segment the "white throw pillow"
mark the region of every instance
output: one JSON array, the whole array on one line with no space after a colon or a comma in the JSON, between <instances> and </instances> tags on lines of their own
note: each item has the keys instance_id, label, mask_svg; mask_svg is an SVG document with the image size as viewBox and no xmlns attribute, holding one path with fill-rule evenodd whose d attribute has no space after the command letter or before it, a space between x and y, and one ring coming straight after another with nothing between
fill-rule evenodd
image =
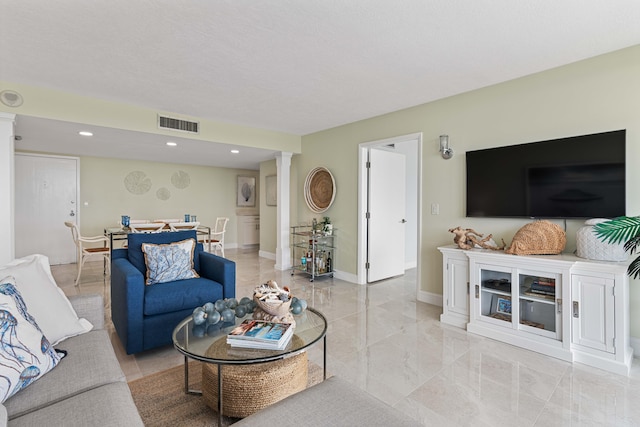
<instances>
[{"instance_id":1,"label":"white throw pillow","mask_svg":"<svg viewBox=\"0 0 640 427\"><path fill-rule=\"evenodd\" d=\"M67 338L90 331L94 326L84 318L79 318L63 291L58 287L51 273L48 257L37 254L14 260L0 269L0 278L11 276L15 278L15 285L29 308L29 312L37 321L44 334L53 346Z\"/></svg>"},{"instance_id":2,"label":"white throw pillow","mask_svg":"<svg viewBox=\"0 0 640 427\"><path fill-rule=\"evenodd\" d=\"M28 307L13 282L13 278L0 281L0 379L0 401L4 401L29 385L44 375L56 366L61 358L56 352L37 324L33 317L28 311Z\"/></svg>"}]
</instances>

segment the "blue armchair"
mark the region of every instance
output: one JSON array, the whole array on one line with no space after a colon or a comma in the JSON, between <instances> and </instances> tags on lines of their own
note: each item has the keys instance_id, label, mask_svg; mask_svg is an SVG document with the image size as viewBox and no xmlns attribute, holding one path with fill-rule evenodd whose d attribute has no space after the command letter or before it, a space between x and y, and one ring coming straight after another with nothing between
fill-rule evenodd
<instances>
[{"instance_id":1,"label":"blue armchair","mask_svg":"<svg viewBox=\"0 0 640 427\"><path fill-rule=\"evenodd\" d=\"M142 251L142 243L166 244L192 238L197 242L196 231L185 231L144 234L129 233L127 249L113 249L112 258L111 283L111 315L116 331L128 354L132 354L172 343L172 331L180 321L192 313L194 308L219 299L235 297L235 286L236 270L234 262L203 250L202 244L197 244L194 253L194 266L200 277L150 285L145 285L146 271L145 257Z\"/></svg>"}]
</instances>

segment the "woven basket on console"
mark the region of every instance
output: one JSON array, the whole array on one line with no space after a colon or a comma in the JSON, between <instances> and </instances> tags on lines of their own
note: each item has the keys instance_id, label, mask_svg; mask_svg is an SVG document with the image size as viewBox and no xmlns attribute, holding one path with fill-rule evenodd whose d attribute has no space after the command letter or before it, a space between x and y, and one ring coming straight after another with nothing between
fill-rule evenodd
<instances>
[{"instance_id":1,"label":"woven basket on console","mask_svg":"<svg viewBox=\"0 0 640 427\"><path fill-rule=\"evenodd\" d=\"M514 237L510 247L504 251L505 253L517 255L543 255L558 254L562 252L566 245L566 234L560 226L545 220L540 220L527 224L519 229Z\"/></svg>"},{"instance_id":2,"label":"woven basket on console","mask_svg":"<svg viewBox=\"0 0 640 427\"><path fill-rule=\"evenodd\" d=\"M222 390L223 400L222 411L223 415L236 418L244 418L256 412L306 388L308 379L308 361L306 351L297 355L271 362L260 363L249 365L222 365ZM205 404L217 412L218 402L218 365L204 363L202 369L202 393ZM214 347L222 345L227 346L225 340L218 340L209 350L214 353L222 349ZM292 341L301 339L294 334Z\"/></svg>"}]
</instances>

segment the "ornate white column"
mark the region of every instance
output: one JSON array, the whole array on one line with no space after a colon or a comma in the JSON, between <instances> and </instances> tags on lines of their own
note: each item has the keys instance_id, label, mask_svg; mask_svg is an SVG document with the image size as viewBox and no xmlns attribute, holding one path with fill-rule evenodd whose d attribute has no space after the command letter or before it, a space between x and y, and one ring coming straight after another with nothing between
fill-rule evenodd
<instances>
[{"instance_id":1,"label":"ornate white column","mask_svg":"<svg viewBox=\"0 0 640 427\"><path fill-rule=\"evenodd\" d=\"M0 112L0 265L4 265L15 258L14 207L14 134L15 114L12 114Z\"/></svg>"},{"instance_id":2,"label":"ornate white column","mask_svg":"<svg viewBox=\"0 0 640 427\"><path fill-rule=\"evenodd\" d=\"M291 268L290 231L290 184L291 174L290 170L292 154L291 152L281 152L276 154L277 176L277 236L276 259L275 268L279 270L285 270Z\"/></svg>"}]
</instances>

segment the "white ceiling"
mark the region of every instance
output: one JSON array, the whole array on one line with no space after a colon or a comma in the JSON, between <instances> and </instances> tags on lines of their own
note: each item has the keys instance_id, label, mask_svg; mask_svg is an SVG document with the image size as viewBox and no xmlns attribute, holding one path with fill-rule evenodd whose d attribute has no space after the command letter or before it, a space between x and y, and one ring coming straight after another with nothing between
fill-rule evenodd
<instances>
[{"instance_id":1,"label":"white ceiling","mask_svg":"<svg viewBox=\"0 0 640 427\"><path fill-rule=\"evenodd\" d=\"M191 116L302 135L413 106L545 70L640 43L640 1L632 0L233 0L188 1L184 0L113 0L100 2L76 0L0 0L0 45L3 59L0 63L0 80L50 88L92 97ZM48 126L63 130L61 124L28 120L18 124L25 145L31 127L42 126L50 150L63 141ZM110 154L141 142L141 135L110 135ZM191 142L194 150L202 150L202 143ZM270 159L274 153L258 153Z\"/></svg>"}]
</instances>

